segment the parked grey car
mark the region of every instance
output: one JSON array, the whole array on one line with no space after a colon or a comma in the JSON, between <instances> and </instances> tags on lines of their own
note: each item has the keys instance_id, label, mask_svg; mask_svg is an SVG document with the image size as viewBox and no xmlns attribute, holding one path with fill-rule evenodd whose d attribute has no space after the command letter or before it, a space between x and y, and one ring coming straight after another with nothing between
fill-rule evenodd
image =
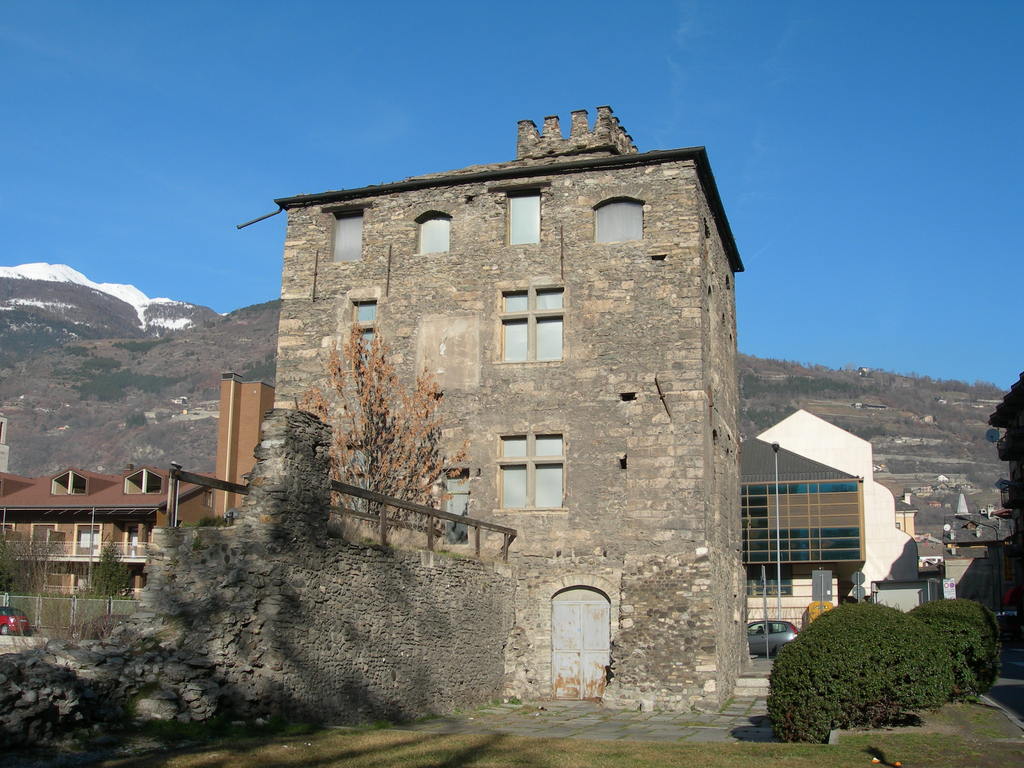
<instances>
[{"instance_id":1,"label":"parked grey car","mask_svg":"<svg viewBox=\"0 0 1024 768\"><path fill-rule=\"evenodd\" d=\"M767 644L765 632L765 621L756 621L748 623L747 636L749 651L751 655L766 655L766 647L768 656L774 655L781 646L795 638L799 631L796 626L789 622L779 621L768 621Z\"/></svg>"}]
</instances>

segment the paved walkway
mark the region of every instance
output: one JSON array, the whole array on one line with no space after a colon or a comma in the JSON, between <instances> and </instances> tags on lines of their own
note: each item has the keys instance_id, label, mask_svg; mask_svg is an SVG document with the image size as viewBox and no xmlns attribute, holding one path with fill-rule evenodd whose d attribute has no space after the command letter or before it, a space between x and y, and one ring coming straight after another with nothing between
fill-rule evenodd
<instances>
[{"instance_id":1,"label":"paved walkway","mask_svg":"<svg viewBox=\"0 0 1024 768\"><path fill-rule=\"evenodd\" d=\"M523 704L496 704L471 712L399 726L400 729L431 733L495 733L554 738L582 738L592 740L618 740L692 742L772 741L772 731L766 715L766 700L762 697L736 697L718 713L685 712L642 712L609 709L597 703L583 701L548 701Z\"/></svg>"}]
</instances>

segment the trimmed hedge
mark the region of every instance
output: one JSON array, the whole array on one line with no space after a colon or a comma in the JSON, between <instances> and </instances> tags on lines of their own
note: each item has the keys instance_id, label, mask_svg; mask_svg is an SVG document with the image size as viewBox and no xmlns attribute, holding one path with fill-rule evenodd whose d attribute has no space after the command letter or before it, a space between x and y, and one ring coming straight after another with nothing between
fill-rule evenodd
<instances>
[{"instance_id":1,"label":"trimmed hedge","mask_svg":"<svg viewBox=\"0 0 1024 768\"><path fill-rule=\"evenodd\" d=\"M783 741L825 742L832 728L873 727L897 723L910 712L937 708L947 701L953 682L944 642L927 626L894 609L875 604L848 604L822 615L779 651L771 673L768 711L776 737Z\"/></svg>"},{"instance_id":2,"label":"trimmed hedge","mask_svg":"<svg viewBox=\"0 0 1024 768\"><path fill-rule=\"evenodd\" d=\"M1000 648L998 624L994 614L988 608L972 600L955 599L933 601L919 606L910 612L910 616L932 628L940 637L947 649L953 675L953 683L950 696L952 700L970 699L988 691L998 677Z\"/></svg>"}]
</instances>

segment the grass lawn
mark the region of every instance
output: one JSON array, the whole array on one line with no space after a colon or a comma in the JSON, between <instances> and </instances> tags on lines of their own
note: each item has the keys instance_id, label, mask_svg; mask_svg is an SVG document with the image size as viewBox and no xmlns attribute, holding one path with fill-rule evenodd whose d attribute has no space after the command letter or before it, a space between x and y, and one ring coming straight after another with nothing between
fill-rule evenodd
<instances>
[{"instance_id":1,"label":"grass lawn","mask_svg":"<svg viewBox=\"0 0 1024 768\"><path fill-rule=\"evenodd\" d=\"M921 767L948 768L1018 768L1024 764L1024 740L1000 713L975 705L951 705L928 717L921 727L844 734L838 746L740 743L677 744L569 739L542 739L504 735L440 735L389 729L325 729L304 734L251 737L221 737L216 740L179 749L98 763L106 768L130 768L156 766L171 768L283 768L290 766L365 768L455 768L460 766L486 768L660 768L664 766L699 766L703 768L752 768L757 765L776 765L788 768L893 766L899 760L905 768Z\"/></svg>"},{"instance_id":2,"label":"grass lawn","mask_svg":"<svg viewBox=\"0 0 1024 768\"><path fill-rule=\"evenodd\" d=\"M276 722L260 727L231 725L223 721L200 726L157 722L122 734L122 748L140 750L132 756L91 762L97 755L62 754L59 758L107 768L231 768L309 766L316 768L462 768L660 768L667 766L710 768L757 768L761 766L830 768L892 766L943 768L1019 768L1024 765L1024 742L1019 731L999 712L975 705L950 705L928 716L920 726L844 733L838 745L754 743L678 743L643 741L599 741L492 734L440 734L381 727L319 729ZM54 756L50 750L7 756L30 765L49 765ZM90 752L84 741L79 749Z\"/></svg>"}]
</instances>

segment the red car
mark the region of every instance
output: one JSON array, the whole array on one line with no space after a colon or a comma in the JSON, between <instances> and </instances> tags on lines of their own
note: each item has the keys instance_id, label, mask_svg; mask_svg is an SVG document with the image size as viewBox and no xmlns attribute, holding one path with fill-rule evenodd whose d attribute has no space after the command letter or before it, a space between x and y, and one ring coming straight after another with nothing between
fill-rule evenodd
<instances>
[{"instance_id":1,"label":"red car","mask_svg":"<svg viewBox=\"0 0 1024 768\"><path fill-rule=\"evenodd\" d=\"M17 634L20 635L26 635L30 634L30 627L29 620L21 610L11 606L0 606L0 634L5 635Z\"/></svg>"}]
</instances>

